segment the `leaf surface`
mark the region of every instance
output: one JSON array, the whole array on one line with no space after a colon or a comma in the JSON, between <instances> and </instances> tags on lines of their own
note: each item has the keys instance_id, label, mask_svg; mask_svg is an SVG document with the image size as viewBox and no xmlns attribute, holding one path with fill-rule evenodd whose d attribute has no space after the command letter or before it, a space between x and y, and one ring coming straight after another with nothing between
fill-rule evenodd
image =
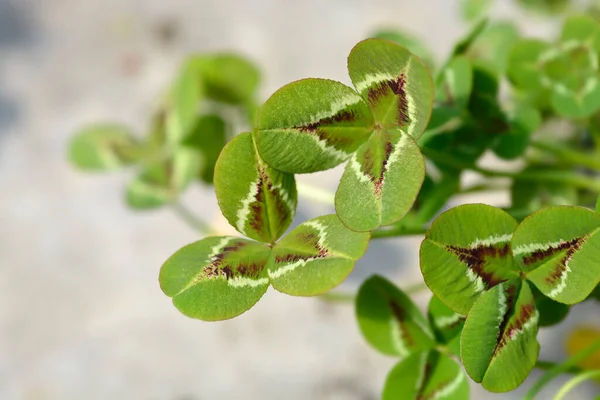
<instances>
[{"instance_id":1,"label":"leaf surface","mask_svg":"<svg viewBox=\"0 0 600 400\"><path fill-rule=\"evenodd\" d=\"M297 296L314 296L330 290L342 282L352 270L356 261L362 256L367 249L371 233L361 233L350 230L344 226L336 215L327 215L310 220L299 225L280 240L273 248L273 253L268 265L268 271L273 287L281 292Z\"/></svg>"},{"instance_id":2,"label":"leaf surface","mask_svg":"<svg viewBox=\"0 0 600 400\"><path fill-rule=\"evenodd\" d=\"M400 220L411 208L416 198L424 179L425 171L425 163L418 146L412 138L399 132L385 132L377 131L349 160L336 193L335 201L336 211L342 222L351 229L359 231L372 230L383 225L389 225Z\"/></svg>"},{"instance_id":3,"label":"leaf surface","mask_svg":"<svg viewBox=\"0 0 600 400\"><path fill-rule=\"evenodd\" d=\"M266 266L271 250L266 246L250 240L232 237L209 237L184 247L171 256L161 268L159 279L161 288L166 295L173 298L173 304L184 314L190 317L208 321L224 320L238 316L253 306L267 290L269 283Z\"/></svg>"}]
</instances>

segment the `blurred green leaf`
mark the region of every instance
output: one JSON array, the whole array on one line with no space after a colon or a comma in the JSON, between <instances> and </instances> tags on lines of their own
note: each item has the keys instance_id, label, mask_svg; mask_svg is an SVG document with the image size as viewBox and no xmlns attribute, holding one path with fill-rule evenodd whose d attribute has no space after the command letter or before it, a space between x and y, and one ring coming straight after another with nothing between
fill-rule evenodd
<instances>
[{"instance_id":1,"label":"blurred green leaf","mask_svg":"<svg viewBox=\"0 0 600 400\"><path fill-rule=\"evenodd\" d=\"M536 39L522 39L514 44L509 54L508 63L507 74L512 83L517 88L529 92L537 92L543 89L542 78L540 73L541 63L540 59L541 55L550 49L550 44Z\"/></svg>"},{"instance_id":2,"label":"blurred green leaf","mask_svg":"<svg viewBox=\"0 0 600 400\"><path fill-rule=\"evenodd\" d=\"M136 162L139 155L140 147L134 136L129 129L119 125L101 124L86 127L82 129L70 140L68 152L68 157L71 163L82 170L95 171L114 170Z\"/></svg>"},{"instance_id":3,"label":"blurred green leaf","mask_svg":"<svg viewBox=\"0 0 600 400\"><path fill-rule=\"evenodd\" d=\"M509 127L508 131L498 136L493 146L493 150L495 154L504 159L513 159L519 157L524 154L528 147L531 134L537 130L541 124L542 120L540 112L534 108L526 106L522 106L517 108L509 118Z\"/></svg>"},{"instance_id":4,"label":"blurred green leaf","mask_svg":"<svg viewBox=\"0 0 600 400\"><path fill-rule=\"evenodd\" d=\"M412 53L419 57L423 62L431 71L435 68L435 58L429 48L419 39L406 32L401 31L397 29L383 29L376 32L373 36L375 38L389 40L407 48Z\"/></svg>"},{"instance_id":5,"label":"blurred green leaf","mask_svg":"<svg viewBox=\"0 0 600 400\"><path fill-rule=\"evenodd\" d=\"M512 47L519 39L519 32L515 24L508 22L495 22L488 25L486 29L477 37L470 47L466 55L468 58L484 62L493 68L498 75L502 75L506 72L508 63L508 56Z\"/></svg>"},{"instance_id":6,"label":"blurred green leaf","mask_svg":"<svg viewBox=\"0 0 600 400\"><path fill-rule=\"evenodd\" d=\"M127 203L133 208L138 209L149 209L158 207L177 200L179 196L187 187L190 182L196 177L199 166L199 157L197 152L188 148L182 147L175 152L171 158L153 163L146 166L138 177L135 178L128 186L126 196Z\"/></svg>"},{"instance_id":7,"label":"blurred green leaf","mask_svg":"<svg viewBox=\"0 0 600 400\"><path fill-rule=\"evenodd\" d=\"M221 54L210 57L203 67L204 83L206 90L206 95L213 100L233 104L240 104L252 99L255 95L260 81L260 73L256 66L247 59L234 54Z\"/></svg>"},{"instance_id":8,"label":"blurred green leaf","mask_svg":"<svg viewBox=\"0 0 600 400\"><path fill-rule=\"evenodd\" d=\"M550 182L533 182L517 180L513 182L511 190L511 203L513 209L530 210L528 211L533 212L545 206L562 205L579 204L577 189L569 185ZM536 166L535 165L526 168L523 172L552 171L556 167L544 166ZM566 170L555 170L558 172L563 172Z\"/></svg>"},{"instance_id":9,"label":"blurred green leaf","mask_svg":"<svg viewBox=\"0 0 600 400\"><path fill-rule=\"evenodd\" d=\"M530 11L542 14L557 14L562 12L566 9L570 2L570 0L517 0L518 3L524 8Z\"/></svg>"},{"instance_id":10,"label":"blurred green leaf","mask_svg":"<svg viewBox=\"0 0 600 400\"><path fill-rule=\"evenodd\" d=\"M199 169L199 175L200 179L209 184L213 182L214 167L218 157L226 143L226 121L218 115L214 114L204 115L197 119L195 126L183 143L184 146L192 148L198 151L201 155L201 161Z\"/></svg>"},{"instance_id":11,"label":"blurred green leaf","mask_svg":"<svg viewBox=\"0 0 600 400\"><path fill-rule=\"evenodd\" d=\"M182 66L167 96L165 107L165 127L166 143L172 147L176 146L190 134L194 127L198 117L200 102L203 96L202 77L202 60L197 57L190 57Z\"/></svg>"},{"instance_id":12,"label":"blurred green leaf","mask_svg":"<svg viewBox=\"0 0 600 400\"><path fill-rule=\"evenodd\" d=\"M451 54L450 58L467 53L470 49L473 44L476 40L484 31L488 23L488 19L483 19L478 22L472 26L471 30L462 38L456 43Z\"/></svg>"},{"instance_id":13,"label":"blurred green leaf","mask_svg":"<svg viewBox=\"0 0 600 400\"><path fill-rule=\"evenodd\" d=\"M481 18L487 15L490 9L493 4L493 0L460 0L460 7L461 15L464 20L472 22Z\"/></svg>"}]
</instances>

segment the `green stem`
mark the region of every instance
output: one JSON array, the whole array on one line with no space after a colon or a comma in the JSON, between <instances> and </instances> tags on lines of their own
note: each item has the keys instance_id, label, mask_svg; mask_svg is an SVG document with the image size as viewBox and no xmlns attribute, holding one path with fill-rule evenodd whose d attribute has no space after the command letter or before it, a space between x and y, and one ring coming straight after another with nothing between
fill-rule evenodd
<instances>
[{"instance_id":1,"label":"green stem","mask_svg":"<svg viewBox=\"0 0 600 400\"><path fill-rule=\"evenodd\" d=\"M524 397L523 400L533 400L535 397L542 389L545 385L558 375L567 371L571 368L576 366L579 362L585 359L598 350L600 350L600 339L597 339L588 346L570 357L564 362L553 367L546 372L533 386Z\"/></svg>"},{"instance_id":2,"label":"green stem","mask_svg":"<svg viewBox=\"0 0 600 400\"><path fill-rule=\"evenodd\" d=\"M573 388L586 380L595 378L600 377L600 369L594 370L584 372L576 376L564 384L559 390L555 396L553 400L562 400L570 390L574 389Z\"/></svg>"},{"instance_id":3,"label":"green stem","mask_svg":"<svg viewBox=\"0 0 600 400\"><path fill-rule=\"evenodd\" d=\"M423 235L427 232L427 228L424 226L410 226L399 225L389 228L380 228L372 231L371 239L376 239L392 237L406 236Z\"/></svg>"},{"instance_id":4,"label":"green stem","mask_svg":"<svg viewBox=\"0 0 600 400\"><path fill-rule=\"evenodd\" d=\"M554 362L539 360L535 363L535 368L542 370L546 370L547 371L556 368L560 365ZM572 366L562 371L564 373L572 374L576 374L581 372L584 370L580 367L576 366Z\"/></svg>"},{"instance_id":5,"label":"green stem","mask_svg":"<svg viewBox=\"0 0 600 400\"><path fill-rule=\"evenodd\" d=\"M213 231L212 227L203 221L195 215L186 207L182 203L178 202L175 202L171 204L176 214L190 227L196 231L204 235L210 235Z\"/></svg>"},{"instance_id":6,"label":"green stem","mask_svg":"<svg viewBox=\"0 0 600 400\"><path fill-rule=\"evenodd\" d=\"M576 166L583 166L600 172L600 157L598 154L594 155L588 153L575 150L565 145L562 146L546 142L536 141L532 141L531 145L536 148L551 154L561 161L569 165Z\"/></svg>"},{"instance_id":7,"label":"green stem","mask_svg":"<svg viewBox=\"0 0 600 400\"><path fill-rule=\"evenodd\" d=\"M433 161L458 170L470 170L486 177L493 178L510 178L515 180L537 182L547 182L560 183L575 187L582 189L587 189L596 193L600 193L600 180L566 171L534 171L516 172L491 170L476 166L468 162L464 162L446 154L430 149L422 149L424 154Z\"/></svg>"},{"instance_id":8,"label":"green stem","mask_svg":"<svg viewBox=\"0 0 600 400\"><path fill-rule=\"evenodd\" d=\"M309 184L297 181L296 183L298 194L301 197L315 201L323 204L330 205L334 205L335 194L325 189L320 188Z\"/></svg>"},{"instance_id":9,"label":"green stem","mask_svg":"<svg viewBox=\"0 0 600 400\"><path fill-rule=\"evenodd\" d=\"M333 292L327 292L319 296L319 299L329 302L338 302L345 303L354 302L357 295L353 293ZM428 288L424 282L420 282L409 286L401 290L408 295L415 294L420 292Z\"/></svg>"}]
</instances>

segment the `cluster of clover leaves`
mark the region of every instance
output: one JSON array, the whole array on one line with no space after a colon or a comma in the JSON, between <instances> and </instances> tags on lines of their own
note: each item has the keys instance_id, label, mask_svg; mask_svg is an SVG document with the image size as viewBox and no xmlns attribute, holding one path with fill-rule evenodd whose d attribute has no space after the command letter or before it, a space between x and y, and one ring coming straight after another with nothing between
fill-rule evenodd
<instances>
[{"instance_id":1,"label":"cluster of clover leaves","mask_svg":"<svg viewBox=\"0 0 600 400\"><path fill-rule=\"evenodd\" d=\"M424 280L433 293L426 318L401 289L378 275L363 282L356 299L356 312L362 334L378 351L401 359L386 378L383 399L468 399L468 379L456 359L460 359L468 376L491 392L512 391L526 379L539 356L538 329L561 321L571 306L599 293L600 271L600 198L595 210L563 204L587 204L600 193L600 184L588 173L600 170L598 155L571 151L600 141L596 119L600 108L599 54L600 28L593 18L577 16L567 19L557 46L522 38L511 24L479 24L457 44L446 63L438 69L420 44L395 31L385 31L354 46L348 58L348 70L354 89L333 80L310 78L293 82L276 91L257 112L253 102L259 74L246 60L230 55L190 57L157 114L147 141L141 142L124 127L104 125L86 129L72 141L70 155L75 164L86 169L109 169L135 163L143 170L127 189L129 205L145 209L171 203L195 177L213 183L222 214L244 238L229 236L209 237L181 248L162 265L159 279L162 290L184 315L207 321L230 319L250 309L270 287L293 296L315 296L334 288L346 278L373 238L427 230L420 252L420 265ZM286 234L295 214L298 194L294 175L325 170L347 162L335 195L335 213L305 221ZM503 209L480 204L462 205L445 212L428 224L460 189L461 174L469 169L489 178L511 178L512 207ZM536 142L532 136L547 120L557 116L587 123L565 141ZM531 146L542 152L519 172L501 172L478 167L476 163L489 150L505 160L522 158ZM513 108L506 109L500 100L500 77L507 76L514 92ZM242 116L253 128L228 140L227 132L237 129L232 113ZM429 70L439 71L432 81Z\"/></svg>"},{"instance_id":2,"label":"cluster of clover leaves","mask_svg":"<svg viewBox=\"0 0 600 400\"><path fill-rule=\"evenodd\" d=\"M69 159L77 167L86 171L108 171L134 166L139 172L126 188L126 201L130 207L140 210L148 210L176 202L182 192L195 180L208 184L212 183L215 163L224 145L237 132L238 126L253 122L256 107L254 99L260 78L258 69L247 60L235 54L223 54L207 55L191 55L184 63L175 80L154 113L147 133L141 137L135 134L134 130L121 124L107 123L86 126L74 137L69 146Z\"/></svg>"}]
</instances>

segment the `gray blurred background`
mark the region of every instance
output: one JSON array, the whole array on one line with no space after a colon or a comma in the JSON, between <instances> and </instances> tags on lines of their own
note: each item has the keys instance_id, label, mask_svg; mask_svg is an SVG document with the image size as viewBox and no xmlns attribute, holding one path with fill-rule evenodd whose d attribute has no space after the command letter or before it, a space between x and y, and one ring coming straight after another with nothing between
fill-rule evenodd
<instances>
[{"instance_id":1,"label":"gray blurred background","mask_svg":"<svg viewBox=\"0 0 600 400\"><path fill-rule=\"evenodd\" d=\"M235 50L253 59L263 70L262 99L287 82L309 76L333 78L348 83L345 58L352 46L380 26L398 27L423 37L441 60L467 28L460 20L456 0L306 0L301 2L269 0L0 0L0 399L103 399L190 400L211 399L378 400L386 374L396 360L378 354L361 339L350 304L328 303L318 299L293 298L271 291L249 312L233 320L219 323L206 323L182 317L157 285L160 264L174 251L199 237L167 208L151 212L134 212L125 207L123 189L129 177L129 172L92 175L76 172L66 162L66 142L80 125L108 119L143 130L158 96L162 93L184 56L192 51ZM340 290L348 293L373 272L383 273L404 287L421 281L417 254L418 238L375 241ZM579 323L600 323L597 304L578 305L567 321L550 331L541 329L542 359L558 361L564 358L564 336ZM229 230L218 211L212 190L196 185L182 199L187 206L225 231ZM493 15L518 21L524 34L547 35L556 29L552 21L531 19L506 0L498 0ZM302 181L333 190L342 170L338 168L328 172L300 177ZM297 221L333 211L332 207L301 198ZM518 399L529 386L531 380L512 394L492 395L473 386L472 399ZM587 399L598 393L598 387L588 383L572 392L570 399ZM507 195L482 199L492 204L506 204ZM424 307L429 295L425 293L416 297ZM543 395L549 398L561 380Z\"/></svg>"}]
</instances>

